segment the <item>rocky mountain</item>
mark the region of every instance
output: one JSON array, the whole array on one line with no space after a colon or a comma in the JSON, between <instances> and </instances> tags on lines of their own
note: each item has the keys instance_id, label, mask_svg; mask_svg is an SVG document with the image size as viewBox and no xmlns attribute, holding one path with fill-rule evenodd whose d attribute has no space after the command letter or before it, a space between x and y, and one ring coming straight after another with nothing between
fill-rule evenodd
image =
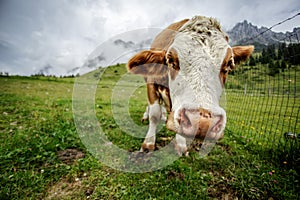
<instances>
[{"instance_id":1,"label":"rocky mountain","mask_svg":"<svg viewBox=\"0 0 300 200\"><path fill-rule=\"evenodd\" d=\"M280 43L284 42L288 44L291 43L299 43L300 37L300 27L294 28L292 32L288 32L284 33L280 32L274 32L265 27L260 27L260 28L252 24L245 20L245 21L236 24L231 30L227 31L228 36L229 35L230 39L230 43L231 45L235 45L254 44L256 47L256 49L260 49L268 45Z\"/></svg>"}]
</instances>

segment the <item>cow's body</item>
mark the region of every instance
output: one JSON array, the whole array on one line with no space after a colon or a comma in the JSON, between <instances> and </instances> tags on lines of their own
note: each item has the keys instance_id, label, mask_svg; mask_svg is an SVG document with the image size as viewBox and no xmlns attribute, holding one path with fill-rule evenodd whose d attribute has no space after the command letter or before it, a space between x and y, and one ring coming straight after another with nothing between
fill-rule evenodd
<instances>
[{"instance_id":1,"label":"cow's body","mask_svg":"<svg viewBox=\"0 0 300 200\"><path fill-rule=\"evenodd\" d=\"M141 150L154 150L155 146L155 141L156 127L161 119L166 119L165 110L169 112L167 123L167 128L177 133L176 138L176 147L178 154L187 153L185 137L194 137L203 138L207 137L217 140L223 137L223 132L226 122L226 113L219 105L220 96L229 71L234 67L234 62L238 63L247 59L253 50L253 46L231 48L228 44L228 36L222 31L218 22L211 18L197 16L190 20L186 19L170 25L155 38L151 46L150 50L140 52L129 60L127 67L131 73L142 75L147 83L148 106L142 120L144 120L149 116L149 128Z\"/></svg>"}]
</instances>

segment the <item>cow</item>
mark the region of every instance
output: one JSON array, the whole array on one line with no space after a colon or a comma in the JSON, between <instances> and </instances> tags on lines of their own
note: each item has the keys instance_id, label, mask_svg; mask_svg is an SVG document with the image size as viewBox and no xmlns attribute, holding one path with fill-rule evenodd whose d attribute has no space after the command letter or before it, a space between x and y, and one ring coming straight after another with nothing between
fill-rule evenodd
<instances>
[{"instance_id":1,"label":"cow","mask_svg":"<svg viewBox=\"0 0 300 200\"><path fill-rule=\"evenodd\" d=\"M224 109L220 107L219 103L223 88L229 72L236 68L235 66L247 60L254 50L254 45L230 47L228 36L221 29L220 23L215 18L200 16L196 16L190 19L186 19L172 24L157 35L153 41L149 50L144 50L136 54L128 61L126 66L129 73L143 76L147 86L148 104L143 120L149 118L149 125L148 130L140 151L152 151L155 149L156 129L161 119L164 118L164 109L168 114L166 121L166 128L176 133L175 140L175 149L179 155L188 155L188 151L186 141L189 138L198 138L202 139L207 138L216 141L223 138L226 121L226 113Z\"/></svg>"}]
</instances>

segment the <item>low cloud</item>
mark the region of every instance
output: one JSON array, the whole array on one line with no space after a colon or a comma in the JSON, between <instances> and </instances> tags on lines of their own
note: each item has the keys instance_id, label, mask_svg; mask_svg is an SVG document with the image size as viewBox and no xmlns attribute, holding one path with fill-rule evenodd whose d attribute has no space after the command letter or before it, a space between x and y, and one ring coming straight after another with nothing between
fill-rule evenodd
<instances>
[{"instance_id":1,"label":"low cloud","mask_svg":"<svg viewBox=\"0 0 300 200\"><path fill-rule=\"evenodd\" d=\"M39 70L37 74L42 75L51 75L51 70L54 68L49 64L47 64L47 65L43 67L43 68Z\"/></svg>"},{"instance_id":2,"label":"low cloud","mask_svg":"<svg viewBox=\"0 0 300 200\"><path fill-rule=\"evenodd\" d=\"M126 42L121 39L118 39L113 42L113 43L118 46L122 46L124 48L132 48L136 45L131 41Z\"/></svg>"},{"instance_id":3,"label":"low cloud","mask_svg":"<svg viewBox=\"0 0 300 200\"><path fill-rule=\"evenodd\" d=\"M101 62L106 60L102 52L101 54L93 58L88 59L85 65L85 66L89 68L94 69L100 66L101 66Z\"/></svg>"}]
</instances>

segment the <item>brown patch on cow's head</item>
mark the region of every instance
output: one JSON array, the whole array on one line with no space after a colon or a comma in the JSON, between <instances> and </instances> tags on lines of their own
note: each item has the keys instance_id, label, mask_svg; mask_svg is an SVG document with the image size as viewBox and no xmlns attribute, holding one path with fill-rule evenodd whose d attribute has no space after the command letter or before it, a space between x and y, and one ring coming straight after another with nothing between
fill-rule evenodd
<instances>
[{"instance_id":1,"label":"brown patch on cow's head","mask_svg":"<svg viewBox=\"0 0 300 200\"><path fill-rule=\"evenodd\" d=\"M127 70L132 73L141 75L146 76L161 76L167 73L167 69L165 55L165 51L164 51L145 50L140 52L135 55L128 61L127 66Z\"/></svg>"},{"instance_id":2,"label":"brown patch on cow's head","mask_svg":"<svg viewBox=\"0 0 300 200\"><path fill-rule=\"evenodd\" d=\"M228 48L224 59L221 66L220 75L221 83L224 85L228 76L228 73L236 68L234 67L239 64L248 60L254 49L254 46L250 45L252 46L237 46L230 48Z\"/></svg>"},{"instance_id":3,"label":"brown patch on cow's head","mask_svg":"<svg viewBox=\"0 0 300 200\"><path fill-rule=\"evenodd\" d=\"M167 53L163 49L162 51L152 50L148 50L142 51L133 56L129 61L128 60L127 67L128 71L134 74L137 74L149 77L152 76L159 76L161 77L166 75L169 69L170 75L172 80L174 80L180 68L178 55L175 49L174 48L170 48Z\"/></svg>"},{"instance_id":4,"label":"brown patch on cow's head","mask_svg":"<svg viewBox=\"0 0 300 200\"><path fill-rule=\"evenodd\" d=\"M152 44L151 45L151 50L167 50L172 44L174 40L175 35L177 34L179 29L187 22L190 20L188 19L184 19L184 20L174 23L169 26L156 36Z\"/></svg>"},{"instance_id":5,"label":"brown patch on cow's head","mask_svg":"<svg viewBox=\"0 0 300 200\"><path fill-rule=\"evenodd\" d=\"M198 130L196 137L199 138L204 139L209 130L209 129L212 125L213 121L212 123L213 118L212 120L212 114L208 111L204 109L199 109L200 115L201 120L199 121Z\"/></svg>"},{"instance_id":6,"label":"brown patch on cow's head","mask_svg":"<svg viewBox=\"0 0 300 200\"><path fill-rule=\"evenodd\" d=\"M228 48L224 59L221 66L220 75L221 83L224 85L228 76L228 74L233 68L234 70L235 65L233 56L233 52L231 48Z\"/></svg>"},{"instance_id":7,"label":"brown patch on cow's head","mask_svg":"<svg viewBox=\"0 0 300 200\"><path fill-rule=\"evenodd\" d=\"M177 52L174 48L173 48L169 49L169 50L166 55L166 62L168 66L170 72L170 76L172 80L174 80L178 73L180 69L179 62L179 60Z\"/></svg>"}]
</instances>

